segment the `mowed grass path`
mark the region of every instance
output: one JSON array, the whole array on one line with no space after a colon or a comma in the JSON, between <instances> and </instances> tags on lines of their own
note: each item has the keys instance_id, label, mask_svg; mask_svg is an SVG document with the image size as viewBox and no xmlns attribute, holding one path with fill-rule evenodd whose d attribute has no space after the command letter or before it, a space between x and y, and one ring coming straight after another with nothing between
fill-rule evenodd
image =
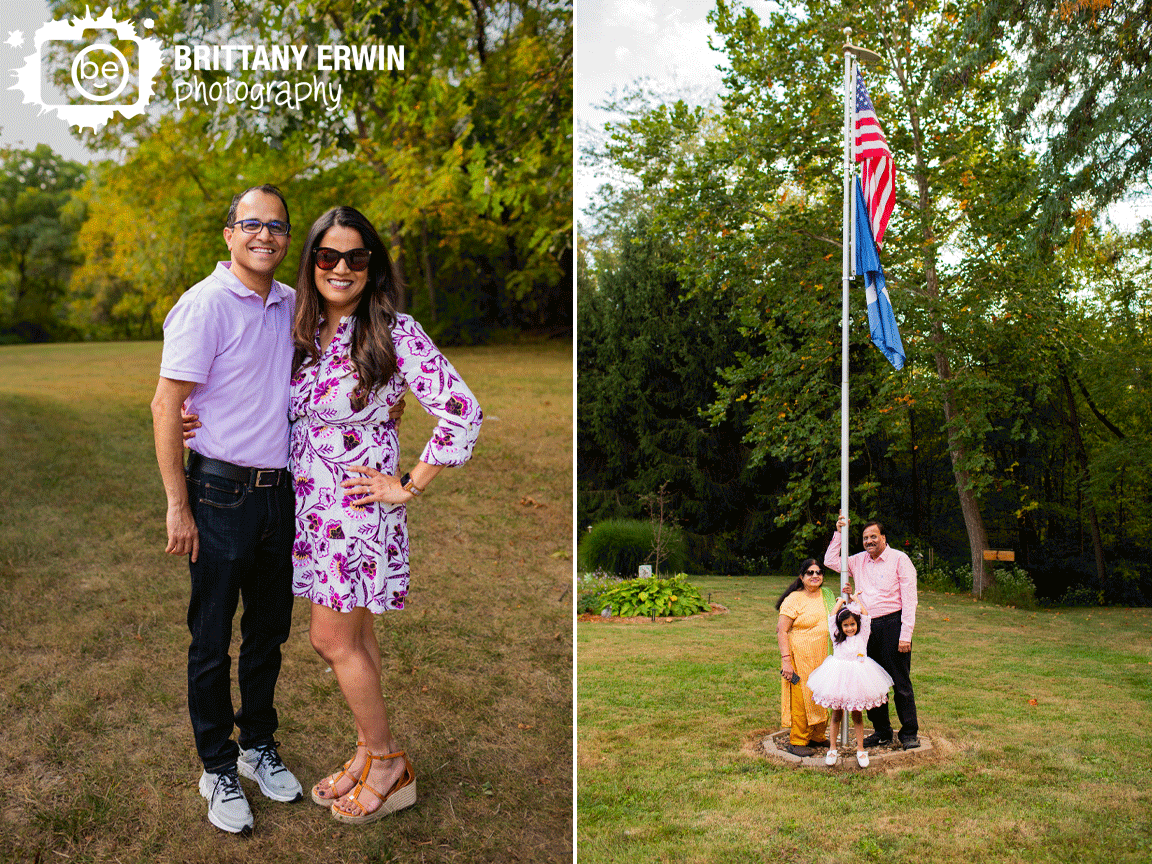
<instances>
[{"instance_id":1,"label":"mowed grass path","mask_svg":"<svg viewBox=\"0 0 1152 864\"><path fill-rule=\"evenodd\" d=\"M0 861L141 862L545 862L571 859L571 594L571 360L571 343L448 350L488 415L472 462L441 474L426 497L410 508L413 576L408 610L380 616L376 626L384 657L384 690L398 738L414 760L421 798L416 807L364 828L340 825L308 800L290 805L270 802L244 780L257 825L250 841L221 833L208 824L186 705L188 563L163 553L165 499L154 457L149 407L159 369L159 343L0 347L0 779ZM278 688L281 754L307 787L349 758L355 731L336 682L308 643L308 604L298 600ZM402 429L402 465L416 460L432 424L412 398Z\"/></svg>"},{"instance_id":2,"label":"mowed grass path","mask_svg":"<svg viewBox=\"0 0 1152 864\"><path fill-rule=\"evenodd\" d=\"M1032 612L987 605L966 597L922 592L914 641L913 675L922 733L937 740L938 749L913 765L857 771L798 770L755 756L750 744L779 727L779 686L774 604L788 579L704 577L692 580L731 614L672 623L578 623L577 628L578 768L577 856L581 864L597 862L908 862L1149 862L1152 853L1152 609L1070 609Z\"/></svg>"}]
</instances>

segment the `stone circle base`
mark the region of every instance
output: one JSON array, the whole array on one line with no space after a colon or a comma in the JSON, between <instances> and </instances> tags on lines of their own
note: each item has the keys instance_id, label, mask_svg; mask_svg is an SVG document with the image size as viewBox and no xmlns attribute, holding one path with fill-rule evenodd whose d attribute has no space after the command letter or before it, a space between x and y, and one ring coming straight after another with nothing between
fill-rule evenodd
<instances>
[{"instance_id":1,"label":"stone circle base","mask_svg":"<svg viewBox=\"0 0 1152 864\"><path fill-rule=\"evenodd\" d=\"M810 768L830 771L887 769L922 760L934 753L933 740L923 733L919 735L920 747L905 751L898 743L868 748L869 765L867 769L860 769L855 757L854 734L850 739L849 747L840 753L836 766L826 766L825 759L827 748L818 748L813 756L800 757L785 750L789 739L789 729L783 729L765 736L763 734L755 736L752 749L758 755L783 764L799 768Z\"/></svg>"}]
</instances>

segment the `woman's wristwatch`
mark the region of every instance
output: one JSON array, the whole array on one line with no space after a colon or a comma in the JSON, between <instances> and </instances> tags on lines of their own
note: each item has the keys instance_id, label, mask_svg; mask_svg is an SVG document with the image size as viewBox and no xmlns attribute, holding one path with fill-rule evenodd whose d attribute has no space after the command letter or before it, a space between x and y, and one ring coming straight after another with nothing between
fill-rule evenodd
<instances>
[{"instance_id":1,"label":"woman's wristwatch","mask_svg":"<svg viewBox=\"0 0 1152 864\"><path fill-rule=\"evenodd\" d=\"M405 473L400 479L400 483L403 489L415 496L423 495L424 490L417 486L409 473Z\"/></svg>"}]
</instances>

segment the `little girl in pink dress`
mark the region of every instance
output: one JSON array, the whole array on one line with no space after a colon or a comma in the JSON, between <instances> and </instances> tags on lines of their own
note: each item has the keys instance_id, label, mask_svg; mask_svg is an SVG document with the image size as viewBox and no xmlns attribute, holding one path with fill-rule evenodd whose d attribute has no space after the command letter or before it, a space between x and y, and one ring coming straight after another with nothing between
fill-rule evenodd
<instances>
[{"instance_id":1,"label":"little girl in pink dress","mask_svg":"<svg viewBox=\"0 0 1152 864\"><path fill-rule=\"evenodd\" d=\"M835 765L839 754L835 748L840 720L845 710L851 712L857 745L857 762L863 768L869 765L868 755L863 745L863 711L886 702L888 690L893 684L892 678L880 665L866 655L871 623L867 610L857 594L852 597L853 605L847 606L843 597L838 600L829 619L829 631L833 636L833 653L809 676L808 683L816 703L831 710L830 748L825 758L826 765Z\"/></svg>"}]
</instances>

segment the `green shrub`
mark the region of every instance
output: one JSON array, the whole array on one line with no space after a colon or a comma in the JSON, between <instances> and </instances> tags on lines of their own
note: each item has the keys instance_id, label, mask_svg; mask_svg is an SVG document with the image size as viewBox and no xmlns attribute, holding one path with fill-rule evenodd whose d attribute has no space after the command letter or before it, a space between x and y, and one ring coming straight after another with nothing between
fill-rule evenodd
<instances>
[{"instance_id":1,"label":"green shrub","mask_svg":"<svg viewBox=\"0 0 1152 864\"><path fill-rule=\"evenodd\" d=\"M918 587L946 593L971 593L973 580L971 567L967 565L953 566L938 560L931 569L918 573L917 580Z\"/></svg>"},{"instance_id":2,"label":"green shrub","mask_svg":"<svg viewBox=\"0 0 1152 864\"><path fill-rule=\"evenodd\" d=\"M578 566L583 572L602 571L627 578L637 575L639 566L649 559L653 545L653 526L647 521L616 519L598 523L580 539L577 555ZM663 530L672 537L667 541L668 557L660 564L660 569L675 572L685 567L684 539L680 531L666 523Z\"/></svg>"},{"instance_id":3,"label":"green shrub","mask_svg":"<svg viewBox=\"0 0 1152 864\"><path fill-rule=\"evenodd\" d=\"M624 617L656 615L678 617L704 612L710 609L697 588L688 583L686 574L681 573L669 578L650 577L627 580L607 589L600 596L605 603L611 606L614 615Z\"/></svg>"},{"instance_id":4,"label":"green shrub","mask_svg":"<svg viewBox=\"0 0 1152 864\"><path fill-rule=\"evenodd\" d=\"M982 599L995 604L1030 609L1036 607L1035 586L1027 572L1016 564L1009 569L993 567L993 584L985 591ZM952 566L945 563L938 563L930 570L917 575L918 588L949 593L971 593L973 583L971 566L965 565Z\"/></svg>"},{"instance_id":5,"label":"green shrub","mask_svg":"<svg viewBox=\"0 0 1152 864\"><path fill-rule=\"evenodd\" d=\"M1077 585L1069 587L1059 602L1061 606L1104 606L1104 591L1085 585Z\"/></svg>"},{"instance_id":6,"label":"green shrub","mask_svg":"<svg viewBox=\"0 0 1152 864\"><path fill-rule=\"evenodd\" d=\"M1010 569L999 567L995 568L993 582L983 596L984 600L995 604L1026 609L1036 608L1035 586L1027 572L1015 564Z\"/></svg>"},{"instance_id":7,"label":"green shrub","mask_svg":"<svg viewBox=\"0 0 1152 864\"><path fill-rule=\"evenodd\" d=\"M582 573L578 574L576 585L576 614L599 614L609 605L603 598L603 594L610 588L620 584L621 580L616 576L600 571L594 571L590 573Z\"/></svg>"}]
</instances>

